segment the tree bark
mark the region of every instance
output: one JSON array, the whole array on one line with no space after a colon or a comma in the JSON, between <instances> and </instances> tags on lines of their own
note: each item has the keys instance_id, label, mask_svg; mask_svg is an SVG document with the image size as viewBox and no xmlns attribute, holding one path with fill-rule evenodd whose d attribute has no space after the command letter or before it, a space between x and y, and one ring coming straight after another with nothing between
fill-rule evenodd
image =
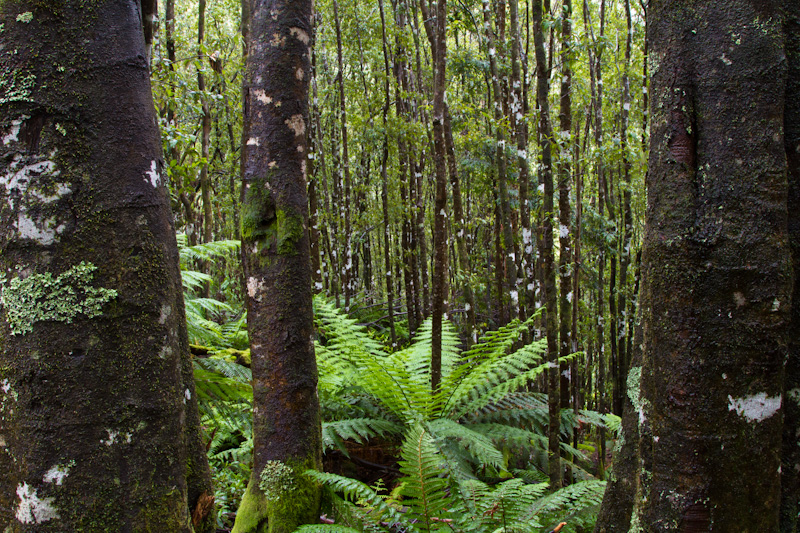
<instances>
[{"instance_id":1,"label":"tree bark","mask_svg":"<svg viewBox=\"0 0 800 533\"><path fill-rule=\"evenodd\" d=\"M795 533L800 525L800 447L797 442L800 429L800 4L790 1L786 15L786 54L788 66L788 76L784 111L785 143L788 166L788 182L789 186L788 207L789 222L788 227L795 281L793 291L788 356L785 368L783 450L781 472L781 483L782 495L780 532L785 533Z\"/></svg>"},{"instance_id":2,"label":"tree bark","mask_svg":"<svg viewBox=\"0 0 800 533\"><path fill-rule=\"evenodd\" d=\"M249 19L243 24L246 47L244 89L242 245L253 375L254 469L232 530L237 533L255 532L290 533L303 524L317 521L320 499L320 488L302 473L309 468L321 468L321 436L317 388L317 371L313 343L313 324L306 187L306 129L309 105L310 46L312 29L310 0L246 0Z\"/></svg>"},{"instance_id":3,"label":"tree bark","mask_svg":"<svg viewBox=\"0 0 800 533\"><path fill-rule=\"evenodd\" d=\"M203 478L209 491L209 472L200 435L186 331L177 250L164 180L161 147L151 93L139 1L100 2L80 7L19 1L0 10L0 79L4 85L0 111L2 223L0 234L0 266L3 276L0 346L0 527L7 531L191 531L193 480Z\"/></svg>"},{"instance_id":4,"label":"tree bark","mask_svg":"<svg viewBox=\"0 0 800 533\"><path fill-rule=\"evenodd\" d=\"M647 183L648 201L643 260L643 352L640 384L629 380L627 393L634 398L640 429L637 483L630 528L648 531L753 531L777 531L780 499L783 364L786 352L792 282L787 225L786 151L783 140L786 68L781 6L736 0L696 2L653 0L649 8L650 58L658 58L652 75L651 146Z\"/></svg>"}]
</instances>

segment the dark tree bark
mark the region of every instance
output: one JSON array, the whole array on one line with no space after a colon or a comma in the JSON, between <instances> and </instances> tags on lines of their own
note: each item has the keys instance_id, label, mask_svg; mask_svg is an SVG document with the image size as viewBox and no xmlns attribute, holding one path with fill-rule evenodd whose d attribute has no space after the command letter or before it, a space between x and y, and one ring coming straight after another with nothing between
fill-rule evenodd
<instances>
[{"instance_id":1,"label":"dark tree bark","mask_svg":"<svg viewBox=\"0 0 800 533\"><path fill-rule=\"evenodd\" d=\"M736 0L695 2L655 0L649 5L650 58L658 58L652 75L651 150L647 181L648 201L643 262L644 289L642 295L643 341L641 381L628 380L628 398L633 397L640 432L631 522L611 531L777 531L780 497L783 366L786 352L792 282L787 225L786 151L783 137L786 67L781 5Z\"/></svg>"},{"instance_id":2,"label":"dark tree bark","mask_svg":"<svg viewBox=\"0 0 800 533\"><path fill-rule=\"evenodd\" d=\"M161 147L151 93L139 1L96 2L83 6L21 2L4 3L0 15L0 85L0 148L1 216L2 320L0 327L0 528L10 532L33 531L192 531L191 514L203 491L204 510L211 501L208 467L200 434L186 331L176 245L164 180ZM207 521L196 529L209 531Z\"/></svg>"},{"instance_id":3,"label":"dark tree bark","mask_svg":"<svg viewBox=\"0 0 800 533\"><path fill-rule=\"evenodd\" d=\"M783 401L784 413L783 447L781 484L782 494L780 532L785 533L795 533L800 525L800 447L797 442L800 429L800 3L789 2L786 16L786 54L788 65L788 76L784 111L785 141L788 171L789 195L788 199L789 235L795 279L792 300L791 321L789 335L789 351L787 359Z\"/></svg>"},{"instance_id":4,"label":"dark tree bark","mask_svg":"<svg viewBox=\"0 0 800 533\"><path fill-rule=\"evenodd\" d=\"M245 4L249 17L243 24L246 47L244 89L242 244L253 374L254 472L236 517L235 533L257 532L290 533L300 525L317 521L320 498L320 488L302 473L309 468L321 468L321 441L312 309L306 186L306 136L312 29L310 1L248 0Z\"/></svg>"}]
</instances>

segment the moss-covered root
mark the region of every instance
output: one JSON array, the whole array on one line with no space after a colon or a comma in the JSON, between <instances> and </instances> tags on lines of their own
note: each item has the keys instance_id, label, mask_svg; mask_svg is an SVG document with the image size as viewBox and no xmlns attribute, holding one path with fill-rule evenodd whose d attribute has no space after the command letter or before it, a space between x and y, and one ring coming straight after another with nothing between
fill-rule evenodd
<instances>
[{"instance_id":1,"label":"moss-covered root","mask_svg":"<svg viewBox=\"0 0 800 533\"><path fill-rule=\"evenodd\" d=\"M321 492L319 484L303 473L314 465L313 461L299 461L295 462L267 461L263 467L259 476L251 476L248 487L238 510L234 527L232 533L291 533L301 525L316 522L320 503Z\"/></svg>"},{"instance_id":2,"label":"moss-covered root","mask_svg":"<svg viewBox=\"0 0 800 533\"><path fill-rule=\"evenodd\" d=\"M247 488L239 507L237 511L235 523L231 533L267 533L268 515L268 502L265 495L259 488L259 480L254 474L249 481Z\"/></svg>"}]
</instances>

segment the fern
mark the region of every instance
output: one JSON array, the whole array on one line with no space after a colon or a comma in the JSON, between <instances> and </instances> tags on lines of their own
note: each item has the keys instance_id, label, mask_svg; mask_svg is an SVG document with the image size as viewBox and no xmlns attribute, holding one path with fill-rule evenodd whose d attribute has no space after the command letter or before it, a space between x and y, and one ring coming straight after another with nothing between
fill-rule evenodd
<instances>
[{"instance_id":1,"label":"fern","mask_svg":"<svg viewBox=\"0 0 800 533\"><path fill-rule=\"evenodd\" d=\"M383 437L389 434L401 436L404 428L387 420L363 418L352 418L348 419L322 423L322 430L323 446L325 450L335 447L345 454L350 456L343 444L343 440L352 440L361 444L374 437Z\"/></svg>"},{"instance_id":2,"label":"fern","mask_svg":"<svg viewBox=\"0 0 800 533\"><path fill-rule=\"evenodd\" d=\"M444 459L439 452L432 436L424 424L418 424L409 431L401 449L400 471L404 474L400 493L405 496L404 503L410 506L409 515L418 520L421 531L436 531L446 526L446 517L445 509L448 505L447 484L442 466Z\"/></svg>"}]
</instances>

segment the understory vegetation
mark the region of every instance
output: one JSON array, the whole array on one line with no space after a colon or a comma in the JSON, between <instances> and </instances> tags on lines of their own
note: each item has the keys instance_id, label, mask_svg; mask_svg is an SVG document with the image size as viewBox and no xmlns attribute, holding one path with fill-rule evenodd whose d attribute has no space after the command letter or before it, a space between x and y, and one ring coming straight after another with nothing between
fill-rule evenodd
<instances>
[{"instance_id":1,"label":"understory vegetation","mask_svg":"<svg viewBox=\"0 0 800 533\"><path fill-rule=\"evenodd\" d=\"M326 487L323 524L303 526L302 531L432 531L441 530L486 532L549 531L564 521L563 532L591 530L606 484L597 477L595 428L619 429L619 417L585 410L561 410L563 472L574 482L556 492L547 490L547 397L533 387L547 369L545 338L530 340L541 312L485 333L465 351L454 324L444 321L441 386L432 395L430 374L431 324L428 319L409 342L400 347L387 346L379 325L364 327L360 322L381 322L368 308L351 317L322 295L314 300L317 329L316 347L326 471L306 473ZM190 339L193 344L196 385L216 489L219 528L229 527L251 474L253 454L251 370L242 307L200 295L205 290L216 290L236 301L231 287L214 287L212 278L188 269L192 262L222 260L238 247L236 241L214 242L190 247L179 237ZM581 441L573 447L572 434L580 429ZM568 364L578 353L559 359Z\"/></svg>"}]
</instances>

